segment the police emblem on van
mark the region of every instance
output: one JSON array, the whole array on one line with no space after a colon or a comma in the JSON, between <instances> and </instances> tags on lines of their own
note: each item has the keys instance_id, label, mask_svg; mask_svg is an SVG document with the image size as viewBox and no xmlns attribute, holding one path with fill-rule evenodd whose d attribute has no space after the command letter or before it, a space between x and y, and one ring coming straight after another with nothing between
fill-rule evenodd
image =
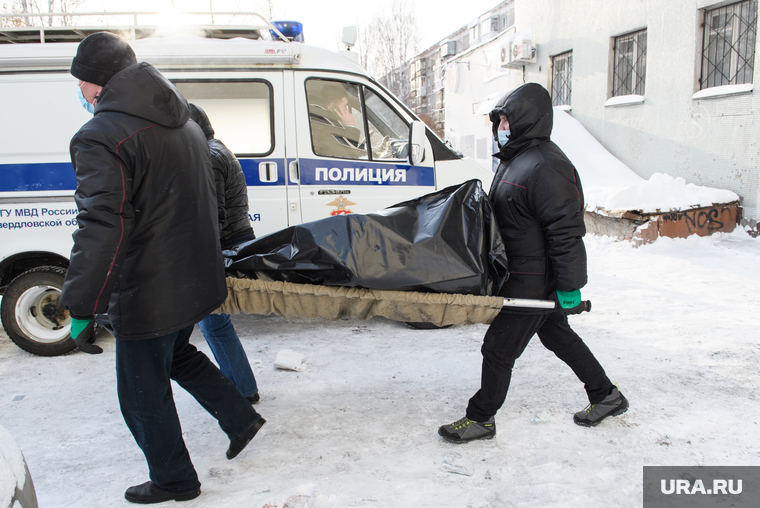
<instances>
[{"instance_id":1,"label":"police emblem on van","mask_svg":"<svg viewBox=\"0 0 760 508\"><path fill-rule=\"evenodd\" d=\"M330 215L333 216L344 214L352 214L353 211L345 207L350 206L358 204L347 200L341 195L339 195L338 198L329 203L326 204L326 206L332 206L337 207L331 211Z\"/></svg>"}]
</instances>

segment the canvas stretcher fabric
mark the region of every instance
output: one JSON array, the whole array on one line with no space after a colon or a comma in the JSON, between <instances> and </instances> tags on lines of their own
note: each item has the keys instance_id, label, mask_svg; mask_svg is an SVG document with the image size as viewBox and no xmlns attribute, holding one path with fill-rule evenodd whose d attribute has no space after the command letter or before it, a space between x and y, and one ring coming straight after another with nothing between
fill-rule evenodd
<instances>
[{"instance_id":1,"label":"canvas stretcher fabric","mask_svg":"<svg viewBox=\"0 0 760 508\"><path fill-rule=\"evenodd\" d=\"M367 320L377 316L396 321L411 323L426 323L440 327L456 324L490 323L502 309L503 298L471 295L395 291L325 286L227 277L228 297L217 313L236 314L241 313L279 316L289 318L316 318L332 320L346 319Z\"/></svg>"}]
</instances>

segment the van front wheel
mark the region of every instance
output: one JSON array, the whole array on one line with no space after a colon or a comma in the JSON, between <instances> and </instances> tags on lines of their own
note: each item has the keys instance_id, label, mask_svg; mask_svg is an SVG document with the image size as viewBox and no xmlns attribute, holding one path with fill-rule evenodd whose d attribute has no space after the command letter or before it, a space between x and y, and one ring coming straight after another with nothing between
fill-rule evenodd
<instances>
[{"instance_id":1,"label":"van front wheel","mask_svg":"<svg viewBox=\"0 0 760 508\"><path fill-rule=\"evenodd\" d=\"M8 286L3 295L0 311L3 326L10 339L23 350L36 355L45 356L56 356L68 353L75 349L75 342L70 339L70 328L71 320L68 311L58 306L66 272L64 268L52 266L43 266L25 272L15 278Z\"/></svg>"}]
</instances>

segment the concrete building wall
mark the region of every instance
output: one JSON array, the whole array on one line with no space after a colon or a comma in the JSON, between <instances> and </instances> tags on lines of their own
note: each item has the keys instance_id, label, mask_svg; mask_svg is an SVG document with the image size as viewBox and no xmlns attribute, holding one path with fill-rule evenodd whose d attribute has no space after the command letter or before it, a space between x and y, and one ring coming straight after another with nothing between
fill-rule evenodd
<instances>
[{"instance_id":1,"label":"concrete building wall","mask_svg":"<svg viewBox=\"0 0 760 508\"><path fill-rule=\"evenodd\" d=\"M474 159L485 168L493 168L494 160L492 155L496 149L488 115L494 101L512 89L522 84L523 70L507 69L502 68L500 62L500 53L503 46L508 44L509 37L514 34L514 27L502 32L497 36L472 47L445 63L445 139L457 150Z\"/></svg>"},{"instance_id":2,"label":"concrete building wall","mask_svg":"<svg viewBox=\"0 0 760 508\"><path fill-rule=\"evenodd\" d=\"M760 68L755 62L752 91L700 99L692 97L699 89L701 58L703 9L732 3L716 3L705 0L633 0L626 2L610 2L606 0L571 0L564 2L549 0L516 0L516 31L531 29L537 50L537 62L525 66L525 81L539 83L549 88L551 81L551 56L572 50L573 54L571 113L612 153L645 179L658 172L682 177L690 183L732 190L741 196L744 216L757 218L760 198L760 149L757 142L760 130L754 116L759 104ZM613 43L614 37L647 28L646 76L644 101L627 105L605 106L612 93Z\"/></svg>"}]
</instances>

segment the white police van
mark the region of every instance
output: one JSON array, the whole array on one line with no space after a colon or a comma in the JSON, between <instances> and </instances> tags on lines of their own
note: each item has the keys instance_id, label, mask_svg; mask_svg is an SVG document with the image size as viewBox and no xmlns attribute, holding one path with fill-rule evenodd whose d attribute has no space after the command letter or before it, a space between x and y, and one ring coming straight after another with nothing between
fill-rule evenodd
<instances>
[{"instance_id":1,"label":"white police van","mask_svg":"<svg viewBox=\"0 0 760 508\"><path fill-rule=\"evenodd\" d=\"M248 182L251 224L257 237L294 225L342 213L366 213L474 178L481 179L487 190L493 175L450 149L417 119L414 114L356 63L338 53L288 40L263 40L272 25L267 22L243 34L250 38L234 38L216 25L213 30L227 39L181 36L130 40L139 60L150 62L163 72L189 100L205 109L218 137L238 156ZM91 116L80 105L76 93L77 80L68 73L78 42L0 44L0 102L4 120L0 156L0 292L2 296L2 323L10 339L27 351L41 355L60 355L74 348L69 336L69 315L57 305L70 253L77 211L73 198L76 182L68 151L70 139ZM49 27L41 37L66 39ZM103 28L84 31L78 27L68 31L81 37Z\"/></svg>"}]
</instances>

